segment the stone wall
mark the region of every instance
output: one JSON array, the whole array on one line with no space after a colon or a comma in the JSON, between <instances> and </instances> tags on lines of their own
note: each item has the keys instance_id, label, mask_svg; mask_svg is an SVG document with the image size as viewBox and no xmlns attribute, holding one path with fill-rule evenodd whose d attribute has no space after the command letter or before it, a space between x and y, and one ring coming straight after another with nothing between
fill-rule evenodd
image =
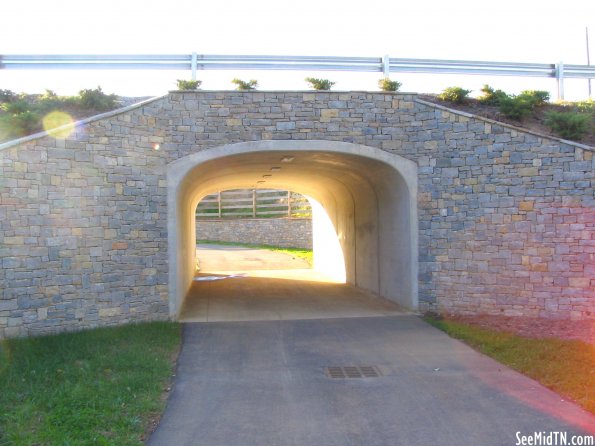
<instances>
[{"instance_id":1,"label":"stone wall","mask_svg":"<svg viewBox=\"0 0 595 446\"><path fill-rule=\"evenodd\" d=\"M156 125L156 116L163 103L158 101L150 105L83 124L68 139L57 139L51 136L27 139L21 144L0 146L0 312L0 336L33 335L135 321L167 318L167 256L166 205L165 162L163 153L154 150L154 144L164 142L164 127Z\"/></svg>"},{"instance_id":2,"label":"stone wall","mask_svg":"<svg viewBox=\"0 0 595 446\"><path fill-rule=\"evenodd\" d=\"M267 219L237 219L215 220L196 220L197 239L204 240L270 245L274 246L312 249L312 219L300 218L269 218Z\"/></svg>"},{"instance_id":3,"label":"stone wall","mask_svg":"<svg viewBox=\"0 0 595 446\"><path fill-rule=\"evenodd\" d=\"M593 148L541 136L425 102L410 94L351 92L198 92L172 92L166 97L82 123L65 141L48 135L0 145L0 336L26 335L168 317L168 304L166 164L183 156L234 142L281 139L342 141L366 145L391 152L416 162L419 168L419 308L458 313L481 313L583 319L595 319L595 216Z\"/></svg>"}]
</instances>

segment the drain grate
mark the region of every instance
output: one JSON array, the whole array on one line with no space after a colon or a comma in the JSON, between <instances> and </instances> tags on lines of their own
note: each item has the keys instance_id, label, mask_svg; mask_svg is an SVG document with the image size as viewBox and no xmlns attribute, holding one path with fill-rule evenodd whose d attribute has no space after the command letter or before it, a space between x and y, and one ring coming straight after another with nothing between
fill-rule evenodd
<instances>
[{"instance_id":1,"label":"drain grate","mask_svg":"<svg viewBox=\"0 0 595 446\"><path fill-rule=\"evenodd\" d=\"M325 372L328 377L334 379L357 378L374 378L382 376L382 374L376 366L367 365L365 366L330 366L325 368Z\"/></svg>"}]
</instances>

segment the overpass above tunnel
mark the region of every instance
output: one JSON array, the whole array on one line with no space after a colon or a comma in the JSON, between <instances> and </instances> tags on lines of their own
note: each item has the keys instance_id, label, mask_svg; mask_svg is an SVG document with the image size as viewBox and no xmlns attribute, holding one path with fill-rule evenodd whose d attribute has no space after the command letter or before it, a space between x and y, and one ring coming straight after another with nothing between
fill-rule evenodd
<instances>
[{"instance_id":1,"label":"overpass above tunnel","mask_svg":"<svg viewBox=\"0 0 595 446\"><path fill-rule=\"evenodd\" d=\"M418 310L470 314L480 313L591 320L595 313L591 247L594 221L593 176L593 148L544 136L425 102L413 94L356 92L270 92L196 91L171 93L163 97L81 122L69 136L37 135L0 146L0 186L1 270L0 333L4 336L26 335L145 320L175 318L191 270L189 209L202 196L217 187L252 186L254 177L289 153L295 155L295 165L270 181L317 198L328 213L344 255L347 280Z\"/></svg>"}]
</instances>

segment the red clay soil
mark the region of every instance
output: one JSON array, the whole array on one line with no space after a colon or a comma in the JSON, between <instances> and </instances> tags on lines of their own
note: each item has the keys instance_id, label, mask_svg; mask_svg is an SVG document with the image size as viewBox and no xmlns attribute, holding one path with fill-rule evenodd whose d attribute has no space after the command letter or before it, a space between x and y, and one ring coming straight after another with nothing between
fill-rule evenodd
<instances>
[{"instance_id":1,"label":"red clay soil","mask_svg":"<svg viewBox=\"0 0 595 446\"><path fill-rule=\"evenodd\" d=\"M583 320L579 321L567 320L556 320L540 318L499 316L497 315L457 316L451 315L444 318L450 321L460 322L497 331L513 333L528 338L553 338L571 340L569 339L580 340L595 345L595 320Z\"/></svg>"}]
</instances>

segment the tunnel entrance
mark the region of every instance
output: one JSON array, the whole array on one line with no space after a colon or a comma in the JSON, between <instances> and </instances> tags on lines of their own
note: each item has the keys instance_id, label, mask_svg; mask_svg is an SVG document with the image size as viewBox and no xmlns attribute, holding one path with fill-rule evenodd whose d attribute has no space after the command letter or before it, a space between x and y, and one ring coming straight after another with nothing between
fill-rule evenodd
<instances>
[{"instance_id":1,"label":"tunnel entrance","mask_svg":"<svg viewBox=\"0 0 595 446\"><path fill-rule=\"evenodd\" d=\"M168 230L170 315L178 320L185 298L192 289L196 262L196 230L194 212L201 198L218 190L256 187L266 174L266 188L293 190L313 199L314 264L330 269L337 265L333 245L341 252L343 259L342 269L347 283L362 290L371 292L409 309L417 309L417 253L416 164L403 158L378 149L354 144L328 141L259 141L226 145L187 156L168 165ZM334 235L329 238L329 227Z\"/></svg>"},{"instance_id":2,"label":"tunnel entrance","mask_svg":"<svg viewBox=\"0 0 595 446\"><path fill-rule=\"evenodd\" d=\"M257 182L258 188L221 190L203 197L198 204L196 211L196 233L197 243L233 244L282 248L293 250L312 250L312 209L307 197L292 191L266 188L266 180L273 174L264 174L262 179Z\"/></svg>"}]
</instances>

